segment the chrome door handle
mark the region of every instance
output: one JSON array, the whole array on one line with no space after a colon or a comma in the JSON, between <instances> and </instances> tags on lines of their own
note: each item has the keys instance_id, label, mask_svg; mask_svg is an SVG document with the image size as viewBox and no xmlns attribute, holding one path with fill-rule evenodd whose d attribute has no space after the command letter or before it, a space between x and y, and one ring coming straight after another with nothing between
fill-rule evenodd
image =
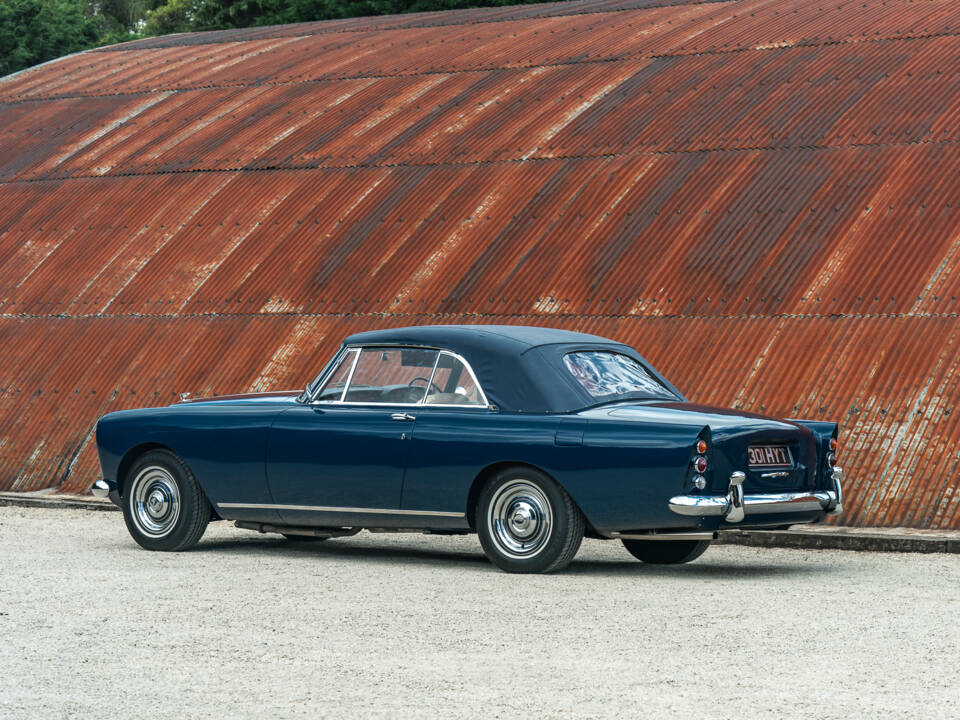
<instances>
[{"instance_id":1,"label":"chrome door handle","mask_svg":"<svg viewBox=\"0 0 960 720\"><path fill-rule=\"evenodd\" d=\"M405 412L400 413L395 413L391 415L391 419L397 421L410 421L415 419L415 416L409 414Z\"/></svg>"}]
</instances>

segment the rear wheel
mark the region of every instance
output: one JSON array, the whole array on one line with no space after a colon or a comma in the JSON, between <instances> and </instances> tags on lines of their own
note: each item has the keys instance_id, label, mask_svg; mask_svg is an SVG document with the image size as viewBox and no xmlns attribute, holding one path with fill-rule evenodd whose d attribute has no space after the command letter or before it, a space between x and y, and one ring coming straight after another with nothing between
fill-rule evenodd
<instances>
[{"instance_id":1,"label":"rear wheel","mask_svg":"<svg viewBox=\"0 0 960 720\"><path fill-rule=\"evenodd\" d=\"M477 506L476 525L481 544L491 562L507 572L524 573L543 573L563 568L573 559L583 539L585 522L582 514L565 491L546 475L530 468L516 468L503 471L489 481L481 493Z\"/></svg>"},{"instance_id":2,"label":"rear wheel","mask_svg":"<svg viewBox=\"0 0 960 720\"><path fill-rule=\"evenodd\" d=\"M684 540L657 541L621 539L623 545L637 559L649 564L678 564L690 562L698 558L704 553L711 543L710 541Z\"/></svg>"},{"instance_id":3,"label":"rear wheel","mask_svg":"<svg viewBox=\"0 0 960 720\"><path fill-rule=\"evenodd\" d=\"M136 542L148 550L169 551L180 551L194 546L202 536L211 517L210 505L189 468L176 454L165 450L154 450L146 453L136 460L127 474L123 489L122 502L124 517L128 530Z\"/></svg>"}]
</instances>

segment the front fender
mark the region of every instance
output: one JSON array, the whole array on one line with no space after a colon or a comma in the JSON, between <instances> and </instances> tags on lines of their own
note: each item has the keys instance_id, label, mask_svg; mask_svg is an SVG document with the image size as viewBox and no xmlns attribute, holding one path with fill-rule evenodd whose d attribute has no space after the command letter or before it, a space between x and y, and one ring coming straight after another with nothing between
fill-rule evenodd
<instances>
[{"instance_id":1,"label":"front fender","mask_svg":"<svg viewBox=\"0 0 960 720\"><path fill-rule=\"evenodd\" d=\"M96 440L104 479L122 487L124 459L138 448L164 447L178 454L191 470L209 500L215 504L222 502L238 502L252 504L272 504L272 499L266 483L265 468L266 441L270 427L280 408L254 404L245 405L237 404L198 403L109 413L97 423Z\"/></svg>"}]
</instances>

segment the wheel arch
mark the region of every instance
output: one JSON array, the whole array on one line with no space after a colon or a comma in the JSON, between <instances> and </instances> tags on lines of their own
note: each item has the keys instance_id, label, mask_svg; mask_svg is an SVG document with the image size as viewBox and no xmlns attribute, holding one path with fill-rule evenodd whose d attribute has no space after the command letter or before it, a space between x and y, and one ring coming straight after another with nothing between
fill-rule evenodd
<instances>
[{"instance_id":1,"label":"wheel arch","mask_svg":"<svg viewBox=\"0 0 960 720\"><path fill-rule=\"evenodd\" d=\"M143 455L154 450L160 450L168 452L180 459L185 465L189 466L184 459L176 450L169 446L158 442L143 442L129 449L123 456L118 464L116 481L118 494L123 497L128 472L131 466ZM221 519L214 505L210 500L202 483L197 479L198 487L210 506L212 521Z\"/></svg>"},{"instance_id":2,"label":"wheel arch","mask_svg":"<svg viewBox=\"0 0 960 720\"><path fill-rule=\"evenodd\" d=\"M124 492L128 473L130 468L138 458L148 452L155 450L164 450L176 454L173 449L161 443L153 442L145 442L137 445L129 449L122 457L117 467L116 480L118 493L122 496Z\"/></svg>"},{"instance_id":3,"label":"wheel arch","mask_svg":"<svg viewBox=\"0 0 960 720\"><path fill-rule=\"evenodd\" d=\"M543 474L554 482L570 496L571 500L584 517L588 531L593 532L593 527L589 519L583 511L576 499L556 476L544 468L532 463L518 460L509 460L492 463L483 468L475 477L468 493L466 509L467 520L471 529L477 530L475 518L477 504L481 493L485 484L498 473L508 468L527 468Z\"/></svg>"}]
</instances>

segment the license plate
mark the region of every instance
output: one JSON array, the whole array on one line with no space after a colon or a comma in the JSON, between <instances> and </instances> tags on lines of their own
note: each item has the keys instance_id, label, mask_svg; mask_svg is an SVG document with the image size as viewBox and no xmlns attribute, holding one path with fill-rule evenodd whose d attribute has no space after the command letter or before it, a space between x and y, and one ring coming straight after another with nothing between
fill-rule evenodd
<instances>
[{"instance_id":1,"label":"license plate","mask_svg":"<svg viewBox=\"0 0 960 720\"><path fill-rule=\"evenodd\" d=\"M785 446L753 446L748 448L748 462L750 467L780 467L792 465L792 459L790 453L789 448Z\"/></svg>"}]
</instances>

